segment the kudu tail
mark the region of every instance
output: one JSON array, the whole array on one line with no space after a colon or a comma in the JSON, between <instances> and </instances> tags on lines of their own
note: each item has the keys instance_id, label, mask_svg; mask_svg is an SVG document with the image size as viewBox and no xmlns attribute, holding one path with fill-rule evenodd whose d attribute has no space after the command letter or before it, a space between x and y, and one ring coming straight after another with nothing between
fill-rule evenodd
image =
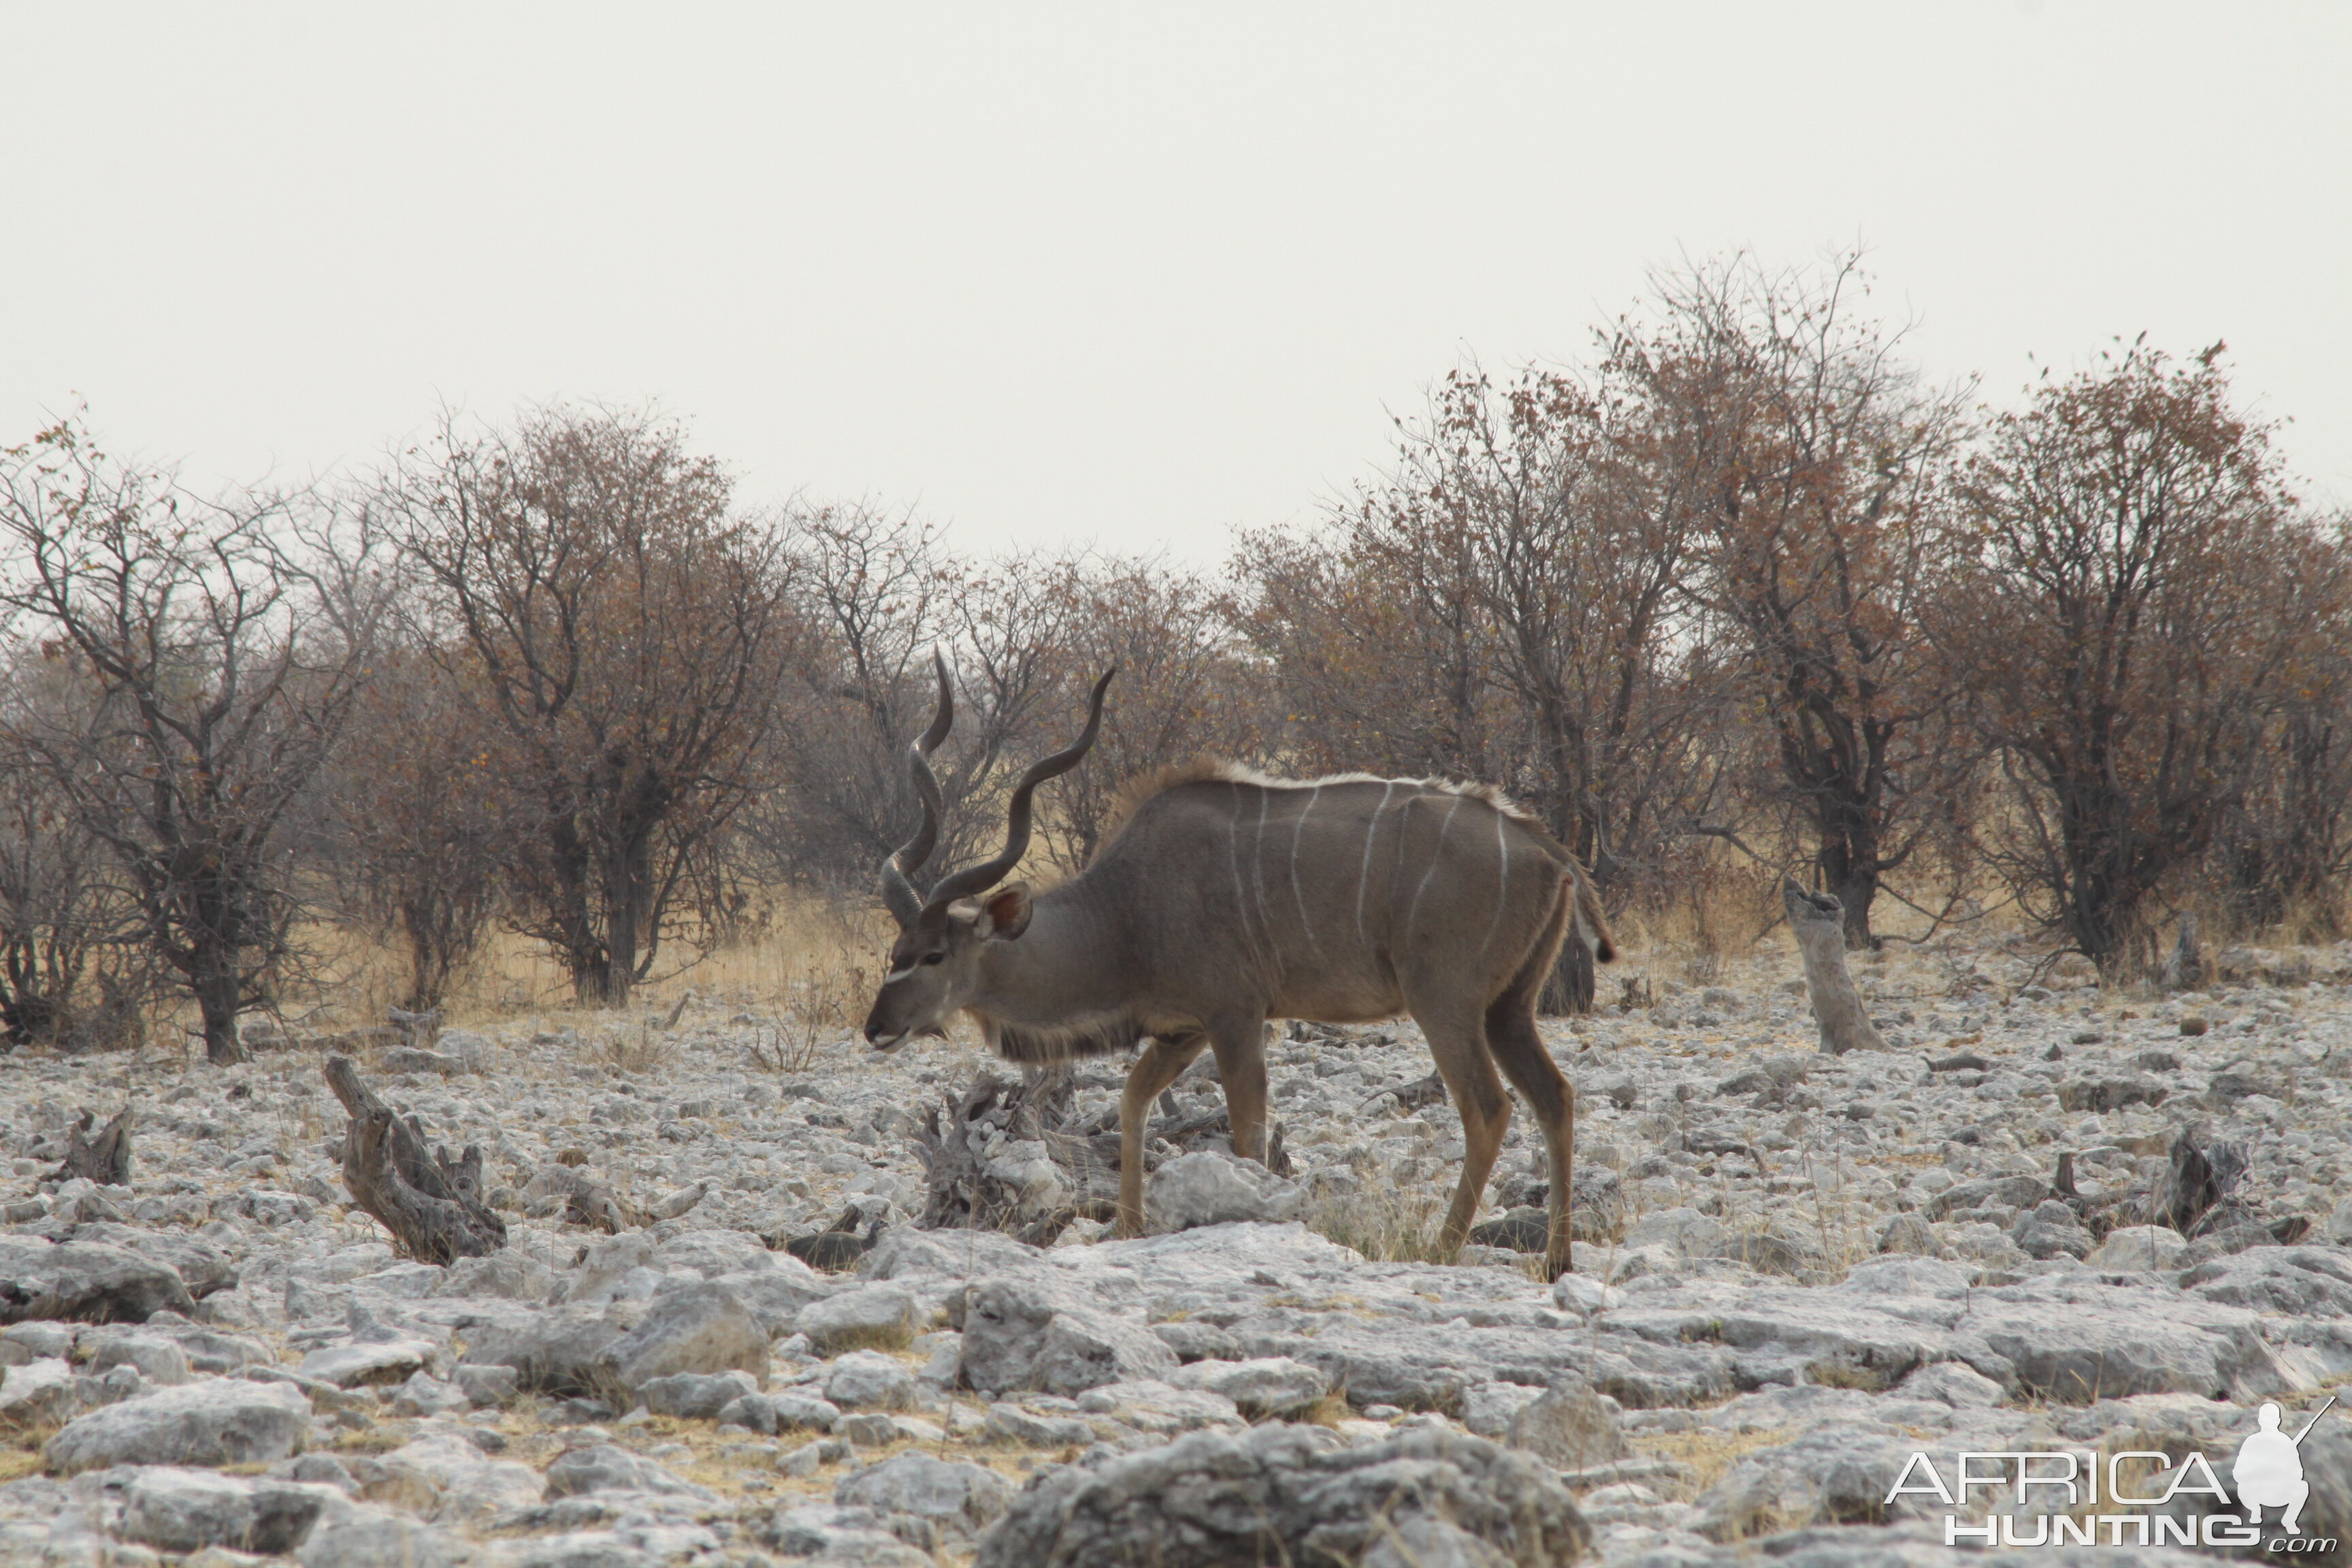
<instances>
[{"instance_id":1,"label":"kudu tail","mask_svg":"<svg viewBox=\"0 0 2352 1568\"><path fill-rule=\"evenodd\" d=\"M1597 962L1612 963L1619 954L1612 933L1590 875L1580 863L1573 863L1569 877L1573 885L1573 897L1578 919L1593 938Z\"/></svg>"}]
</instances>

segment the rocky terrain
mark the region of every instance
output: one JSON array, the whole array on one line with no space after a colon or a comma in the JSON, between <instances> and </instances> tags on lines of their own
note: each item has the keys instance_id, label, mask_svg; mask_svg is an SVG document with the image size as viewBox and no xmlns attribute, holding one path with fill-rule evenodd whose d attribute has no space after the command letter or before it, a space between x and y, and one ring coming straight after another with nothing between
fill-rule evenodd
<instances>
[{"instance_id":1,"label":"rocky terrain","mask_svg":"<svg viewBox=\"0 0 2352 1568\"><path fill-rule=\"evenodd\" d=\"M1066 1136L1021 1122L926 1125L986 1064L967 1043L925 1043L883 1059L846 1041L781 1068L767 1011L707 996L660 1013L528 1019L360 1050L368 1084L450 1152L477 1143L508 1246L446 1267L403 1259L341 1183L343 1125L319 1047L255 1029L256 1060L228 1070L144 1057L0 1062L0 1563L500 1564L584 1568L682 1563L1457 1564L1958 1562L1933 1496L1886 1497L1910 1456L2053 1450L2207 1455L2223 1481L2260 1400L2283 1404L2290 1433L2352 1375L2352 943L2340 949L2225 954L2209 992L2105 996L2083 974L1954 947L1869 957L1855 966L1887 1051L1821 1054L1791 955L1771 954L1692 984L1678 960L1603 973L1622 1002L1546 1030L1580 1090L1577 1273L1550 1285L1511 1247L1538 1203L1536 1133L1517 1119L1483 1237L1456 1266L1410 1260L1440 1209L1463 1145L1412 1027L1291 1028L1271 1054L1288 1176L1162 1144L1150 1190L1156 1236L1108 1241ZM2352 1526L2352 1420L2339 1405L2305 1440L2304 1546L2272 1530L2242 1555L2339 1563ZM919 1228L941 1138L959 1143L1044 1247L997 1230ZM135 1108L130 1182L53 1181L80 1112ZM1114 1106L1121 1063L1080 1065L1063 1119L1082 1139ZM2120 1544L2001 1551L2004 1559L2184 1560L2125 1535ZM1959 1512L2010 1511L2012 1540L2063 1500L1981 1489ZM581 1175L618 1195L618 1235L566 1217ZM1207 1121L1217 1088L1195 1074L1161 1106L1170 1126ZM839 1225L825 1272L780 1247Z\"/></svg>"}]
</instances>

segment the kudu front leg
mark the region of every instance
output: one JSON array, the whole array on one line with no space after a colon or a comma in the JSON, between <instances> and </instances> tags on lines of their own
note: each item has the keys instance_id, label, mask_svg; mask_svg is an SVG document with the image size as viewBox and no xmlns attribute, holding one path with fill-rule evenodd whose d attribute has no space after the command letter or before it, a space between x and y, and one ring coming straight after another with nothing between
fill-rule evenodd
<instances>
[{"instance_id":1,"label":"kudu front leg","mask_svg":"<svg viewBox=\"0 0 2352 1568\"><path fill-rule=\"evenodd\" d=\"M1115 1235L1123 1238L1141 1236L1145 1226L1143 1197L1145 1132L1154 1103L1208 1044L1203 1036L1191 1035L1170 1040L1152 1037L1131 1068L1120 1101L1120 1171Z\"/></svg>"},{"instance_id":2,"label":"kudu front leg","mask_svg":"<svg viewBox=\"0 0 2352 1568\"><path fill-rule=\"evenodd\" d=\"M1265 1046L1265 1024L1260 1016L1213 1023L1210 1038L1227 1108L1233 1147L1236 1155L1264 1163L1267 1153L1266 1110L1268 1089Z\"/></svg>"}]
</instances>

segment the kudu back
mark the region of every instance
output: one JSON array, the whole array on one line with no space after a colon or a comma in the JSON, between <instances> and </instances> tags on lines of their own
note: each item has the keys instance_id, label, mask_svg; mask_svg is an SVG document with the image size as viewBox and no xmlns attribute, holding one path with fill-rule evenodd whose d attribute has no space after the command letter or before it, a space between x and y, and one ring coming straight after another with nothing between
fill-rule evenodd
<instances>
[{"instance_id":1,"label":"kudu back","mask_svg":"<svg viewBox=\"0 0 2352 1568\"><path fill-rule=\"evenodd\" d=\"M1143 1131L1152 1102L1204 1048L1213 1051L1239 1154L1263 1159L1265 1132L1265 1021L1274 1017L1358 1024L1408 1014L1420 1025L1463 1122L1466 1153L1439 1246L1455 1255L1477 1210L1512 1111L1500 1077L1520 1090L1545 1135L1550 1183L1549 1263L1554 1275L1571 1266L1568 1218L1573 1156L1573 1094L1535 1027L1536 999L1569 931L1581 921L1604 963L1615 955L1608 927L1576 857L1497 792L1479 785L1353 775L1287 782L1215 762L1167 771L1129 786L1125 814L1079 877L1042 895L1003 881L1027 847L1034 787L1079 763L1098 732L1108 673L1093 689L1086 729L1075 745L1031 767L1013 789L1004 851L919 893L912 881L937 842L940 792L927 759L952 726L952 695L942 662L939 712L908 757L926 820L881 869L885 897L901 928L864 1032L882 1050L969 1011L998 1055L1029 1064L1118 1052L1148 1039L1122 1093L1119 1234L1142 1230Z\"/></svg>"}]
</instances>

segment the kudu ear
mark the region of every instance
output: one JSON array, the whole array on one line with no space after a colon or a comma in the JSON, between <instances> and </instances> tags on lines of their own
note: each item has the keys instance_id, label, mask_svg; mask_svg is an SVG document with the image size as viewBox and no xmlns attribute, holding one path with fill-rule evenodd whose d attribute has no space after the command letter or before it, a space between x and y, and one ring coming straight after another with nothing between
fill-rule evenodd
<instances>
[{"instance_id":1,"label":"kudu ear","mask_svg":"<svg viewBox=\"0 0 2352 1568\"><path fill-rule=\"evenodd\" d=\"M1014 883L1006 886L982 901L982 912L985 924L981 933L983 937L1004 940L1017 939L1026 931L1034 910L1034 900L1026 883Z\"/></svg>"}]
</instances>

